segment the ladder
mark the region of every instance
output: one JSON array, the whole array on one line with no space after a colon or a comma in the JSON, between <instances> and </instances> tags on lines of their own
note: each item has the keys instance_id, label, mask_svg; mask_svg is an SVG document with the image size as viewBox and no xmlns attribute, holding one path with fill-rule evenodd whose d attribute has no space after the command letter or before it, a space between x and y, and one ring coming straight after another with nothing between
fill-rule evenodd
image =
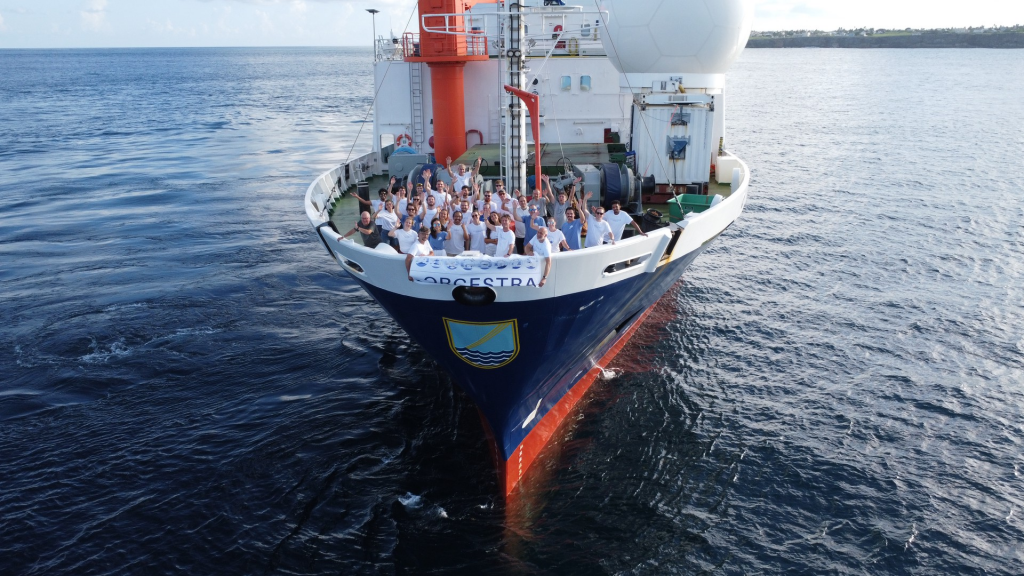
<instances>
[{"instance_id":1,"label":"ladder","mask_svg":"<svg viewBox=\"0 0 1024 576\"><path fill-rule=\"evenodd\" d=\"M526 171L527 149L525 133L525 111L520 98L510 95L506 97L509 103L506 122L507 131L503 136L507 144L506 185L508 190L519 190L525 194L529 194L526 184ZM508 76L508 83L511 87L522 89L526 82L524 67L525 61L522 54L523 38L525 34L525 23L519 2L508 3L509 28L508 33L508 48L505 54Z\"/></svg>"},{"instance_id":2,"label":"ladder","mask_svg":"<svg viewBox=\"0 0 1024 576\"><path fill-rule=\"evenodd\" d=\"M422 64L418 63L410 63L411 108L412 128L412 136L415 149L422 150L425 144L424 123L423 107Z\"/></svg>"}]
</instances>

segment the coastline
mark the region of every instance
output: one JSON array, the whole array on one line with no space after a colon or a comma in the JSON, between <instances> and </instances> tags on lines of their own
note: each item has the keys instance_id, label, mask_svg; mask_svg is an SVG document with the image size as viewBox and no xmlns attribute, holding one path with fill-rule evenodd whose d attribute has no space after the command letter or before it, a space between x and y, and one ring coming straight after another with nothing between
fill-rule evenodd
<instances>
[{"instance_id":1,"label":"coastline","mask_svg":"<svg viewBox=\"0 0 1024 576\"><path fill-rule=\"evenodd\" d=\"M774 38L750 38L745 48L858 48L862 49L873 48L974 48L1017 49L1024 48L1024 33L1014 32L976 34L968 33L930 33L883 36L813 36Z\"/></svg>"}]
</instances>

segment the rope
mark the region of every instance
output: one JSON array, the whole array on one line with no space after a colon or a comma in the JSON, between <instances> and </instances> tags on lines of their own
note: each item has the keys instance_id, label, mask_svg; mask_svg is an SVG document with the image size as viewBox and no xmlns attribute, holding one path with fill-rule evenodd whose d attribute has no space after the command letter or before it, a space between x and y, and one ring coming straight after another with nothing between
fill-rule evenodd
<instances>
[{"instance_id":1,"label":"rope","mask_svg":"<svg viewBox=\"0 0 1024 576\"><path fill-rule=\"evenodd\" d=\"M358 131L355 139L349 151L347 158L343 164L348 164L350 160L355 147L358 143L362 131L370 115L373 111L376 100L380 91L383 87L388 73L394 60L389 60L383 77L380 86L375 90L374 95ZM418 6L415 4L404 29L408 30L410 24L417 11ZM374 44L374 56L376 56L376 47ZM377 41L375 37L374 41L375 45Z\"/></svg>"}]
</instances>

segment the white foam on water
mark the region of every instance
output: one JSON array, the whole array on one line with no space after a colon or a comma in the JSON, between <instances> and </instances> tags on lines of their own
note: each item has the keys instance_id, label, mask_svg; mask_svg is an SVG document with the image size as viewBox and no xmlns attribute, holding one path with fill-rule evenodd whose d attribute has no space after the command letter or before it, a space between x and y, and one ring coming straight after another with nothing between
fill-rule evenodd
<instances>
[{"instance_id":1,"label":"white foam on water","mask_svg":"<svg viewBox=\"0 0 1024 576\"><path fill-rule=\"evenodd\" d=\"M197 335L210 335L218 332L218 330L207 327L197 327L193 328L178 329L171 337L190 336Z\"/></svg>"},{"instance_id":2,"label":"white foam on water","mask_svg":"<svg viewBox=\"0 0 1024 576\"><path fill-rule=\"evenodd\" d=\"M313 394L306 394L302 395L283 395L279 397L282 402L288 402L300 400L305 400L311 398Z\"/></svg>"},{"instance_id":3,"label":"white foam on water","mask_svg":"<svg viewBox=\"0 0 1024 576\"><path fill-rule=\"evenodd\" d=\"M905 550L907 550L911 544L915 541L917 534L918 536L918 532L916 529L916 524L912 525L912 530L911 535L905 544Z\"/></svg>"},{"instance_id":4,"label":"white foam on water","mask_svg":"<svg viewBox=\"0 0 1024 576\"><path fill-rule=\"evenodd\" d=\"M122 358L131 354L135 348L126 345L123 338L120 338L110 345L106 350L98 349L94 339L93 343L94 351L81 357L80 361L92 364L105 362L111 359Z\"/></svg>"},{"instance_id":5,"label":"white foam on water","mask_svg":"<svg viewBox=\"0 0 1024 576\"><path fill-rule=\"evenodd\" d=\"M148 306L144 303L130 303L128 304L117 304L106 307L103 311L106 312L111 312L128 309L143 308Z\"/></svg>"},{"instance_id":6,"label":"white foam on water","mask_svg":"<svg viewBox=\"0 0 1024 576\"><path fill-rule=\"evenodd\" d=\"M407 508L413 509L421 507L422 503L422 499L420 496L411 494L407 492L404 496L400 496L398 500L401 504Z\"/></svg>"}]
</instances>

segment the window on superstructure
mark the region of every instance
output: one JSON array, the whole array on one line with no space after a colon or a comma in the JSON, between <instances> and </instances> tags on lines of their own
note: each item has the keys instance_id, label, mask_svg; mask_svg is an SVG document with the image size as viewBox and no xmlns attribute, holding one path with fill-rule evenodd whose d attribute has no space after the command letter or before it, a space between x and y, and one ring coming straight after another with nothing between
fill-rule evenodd
<instances>
[{"instance_id":1,"label":"window on superstructure","mask_svg":"<svg viewBox=\"0 0 1024 576\"><path fill-rule=\"evenodd\" d=\"M562 76L560 84L562 91L571 91L572 85L572 81L571 76Z\"/></svg>"},{"instance_id":2,"label":"window on superstructure","mask_svg":"<svg viewBox=\"0 0 1024 576\"><path fill-rule=\"evenodd\" d=\"M591 76L587 75L582 75L580 81L580 91L590 91L592 87L592 81Z\"/></svg>"}]
</instances>

